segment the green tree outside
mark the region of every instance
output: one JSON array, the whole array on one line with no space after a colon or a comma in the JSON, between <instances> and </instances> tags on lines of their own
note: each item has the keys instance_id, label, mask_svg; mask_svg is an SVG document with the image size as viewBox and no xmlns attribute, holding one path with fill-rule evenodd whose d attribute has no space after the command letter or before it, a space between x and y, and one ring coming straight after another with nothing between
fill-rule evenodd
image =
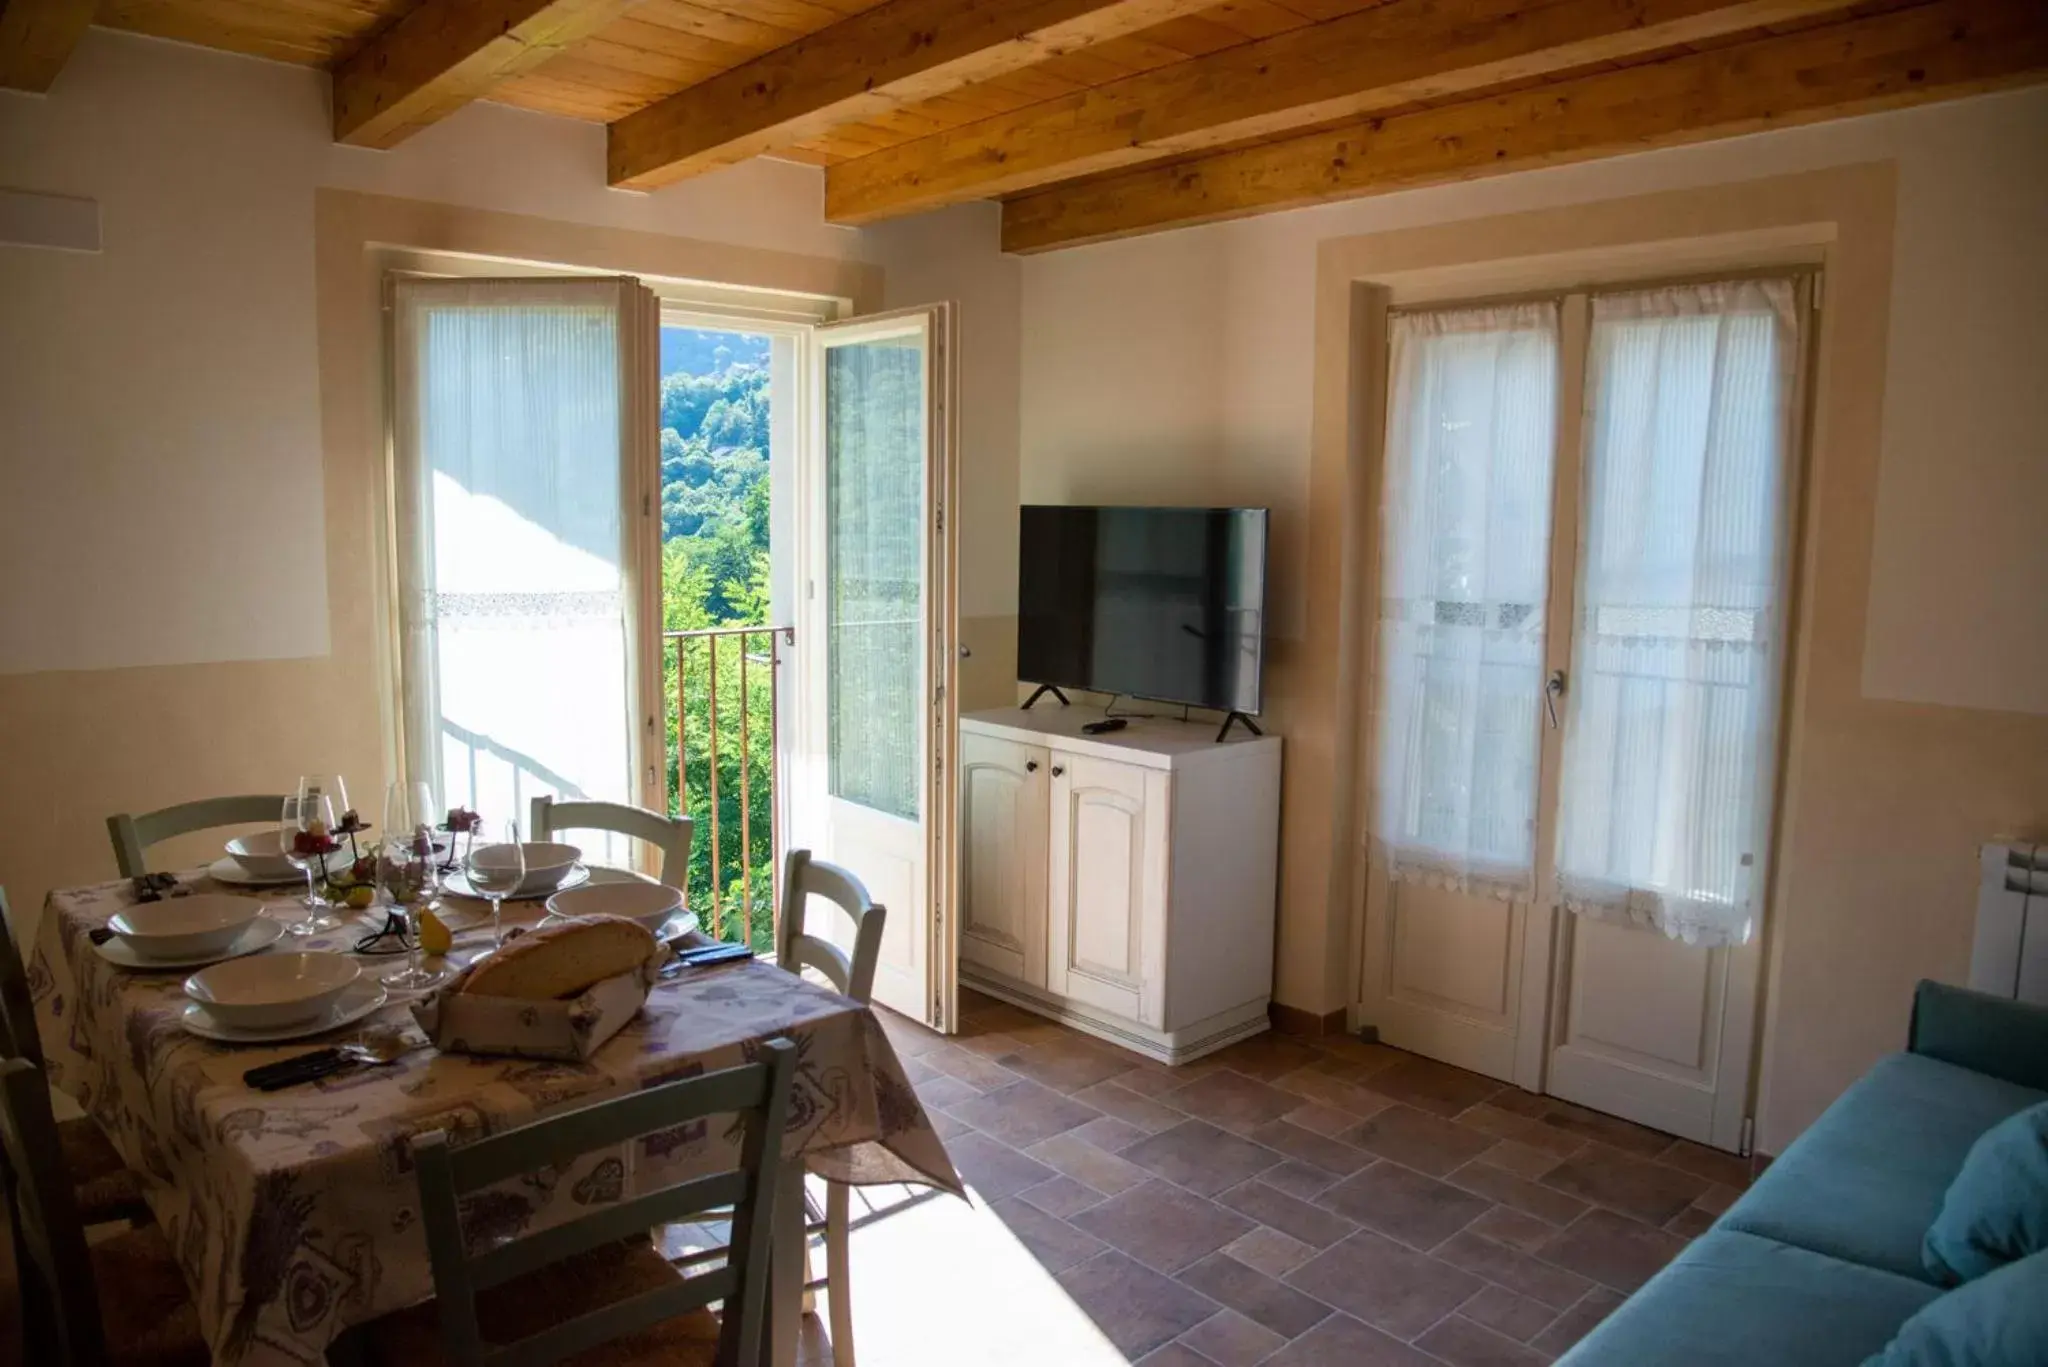
<instances>
[{"instance_id":1,"label":"green tree outside","mask_svg":"<svg viewBox=\"0 0 2048 1367\"><path fill-rule=\"evenodd\" d=\"M662 597L664 630L677 631L769 623L769 375L767 338L669 327L664 329L661 421L663 544ZM665 642L664 681L670 814L688 812L695 826L687 890L688 902L709 930L736 940L749 889L753 908L744 934L759 952L773 949L773 739L770 641L765 633ZM715 668L717 705L717 855L714 869L712 802L712 681ZM719 924L712 925L712 880L719 888Z\"/></svg>"}]
</instances>

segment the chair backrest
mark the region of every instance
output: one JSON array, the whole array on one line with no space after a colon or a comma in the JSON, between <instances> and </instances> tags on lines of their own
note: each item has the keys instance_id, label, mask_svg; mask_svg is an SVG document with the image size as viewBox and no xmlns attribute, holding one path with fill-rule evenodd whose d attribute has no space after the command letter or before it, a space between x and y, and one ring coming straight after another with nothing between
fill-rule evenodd
<instances>
[{"instance_id":1,"label":"chair backrest","mask_svg":"<svg viewBox=\"0 0 2048 1367\"><path fill-rule=\"evenodd\" d=\"M453 1149L440 1130L414 1140L425 1226L445 1348L458 1367L489 1363L515 1367L538 1367L720 1300L724 1304L718 1356L723 1367L759 1362L767 1313L768 1255L796 1049L780 1039L764 1043L758 1062L674 1082L597 1104ZM723 1114L739 1114L745 1127L738 1168L699 1177L595 1209L591 1213L479 1252L470 1252L462 1231L459 1202L466 1193L681 1123ZM660 1225L731 1206L731 1240L724 1267L630 1297L508 1344L484 1341L476 1314L476 1292Z\"/></svg>"},{"instance_id":2,"label":"chair backrest","mask_svg":"<svg viewBox=\"0 0 2048 1367\"><path fill-rule=\"evenodd\" d=\"M39 1068L43 1060L26 971L4 887L0 887L0 1055L22 1058Z\"/></svg>"},{"instance_id":3,"label":"chair backrest","mask_svg":"<svg viewBox=\"0 0 2048 1367\"><path fill-rule=\"evenodd\" d=\"M792 849L786 857L783 884L783 904L777 936L777 964L795 974L808 965L825 975L841 993L864 1004L870 1002L887 909L873 902L860 880L848 870L812 858L808 850ZM807 931L808 902L815 896L833 903L850 918L853 926L853 949L850 955L831 941Z\"/></svg>"},{"instance_id":4,"label":"chair backrest","mask_svg":"<svg viewBox=\"0 0 2048 1367\"><path fill-rule=\"evenodd\" d=\"M281 795L241 795L197 800L138 815L119 813L106 819L120 875L129 879L148 872L144 852L150 846L182 834L217 827L236 825L264 824L274 827L280 822L285 796Z\"/></svg>"},{"instance_id":5,"label":"chair backrest","mask_svg":"<svg viewBox=\"0 0 2048 1367\"><path fill-rule=\"evenodd\" d=\"M68 1174L64 1168L48 1088L40 1067L16 1056L0 1062L0 1166L13 1225L28 1362L100 1367L107 1359L92 1264Z\"/></svg>"},{"instance_id":6,"label":"chair backrest","mask_svg":"<svg viewBox=\"0 0 2048 1367\"><path fill-rule=\"evenodd\" d=\"M570 830L600 830L624 835L652 844L663 852L660 881L667 886L681 889L686 887L694 824L689 816L671 817L640 807L604 801L564 801L548 796L537 796L531 802L531 839L544 840L558 832Z\"/></svg>"}]
</instances>

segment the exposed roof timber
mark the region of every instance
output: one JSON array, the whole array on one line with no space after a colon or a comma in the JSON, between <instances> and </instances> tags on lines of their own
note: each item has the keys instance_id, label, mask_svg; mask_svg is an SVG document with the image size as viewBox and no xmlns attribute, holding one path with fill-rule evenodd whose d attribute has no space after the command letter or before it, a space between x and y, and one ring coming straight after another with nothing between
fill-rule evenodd
<instances>
[{"instance_id":1,"label":"exposed roof timber","mask_svg":"<svg viewBox=\"0 0 2048 1367\"><path fill-rule=\"evenodd\" d=\"M1217 0L892 0L772 51L615 122L609 132L609 181L613 186L649 189L817 136L841 124L882 113L909 101L928 98L1213 5Z\"/></svg>"},{"instance_id":2,"label":"exposed roof timber","mask_svg":"<svg viewBox=\"0 0 2048 1367\"><path fill-rule=\"evenodd\" d=\"M1008 195L1066 179L1489 88L1840 10L1849 0L1606 0L1481 0L1456 8L1434 0L1394 0L1383 5L980 121L835 165L827 172L827 218L857 224L980 198Z\"/></svg>"},{"instance_id":3,"label":"exposed roof timber","mask_svg":"<svg viewBox=\"0 0 2048 1367\"><path fill-rule=\"evenodd\" d=\"M1007 202L1001 237L1006 251L1033 252L1279 209L1596 158L1918 104L2048 80L2048 9L2009 0L1940 0L1932 4L1702 51L1463 103L1344 125L1339 128L1038 190Z\"/></svg>"},{"instance_id":4,"label":"exposed roof timber","mask_svg":"<svg viewBox=\"0 0 2048 1367\"><path fill-rule=\"evenodd\" d=\"M379 34L335 71L333 106L335 140L359 146L390 148L513 76L535 68L618 17L630 7L633 0L427 0Z\"/></svg>"},{"instance_id":5,"label":"exposed roof timber","mask_svg":"<svg viewBox=\"0 0 2048 1367\"><path fill-rule=\"evenodd\" d=\"M0 0L0 87L36 93L47 93L93 18L96 0Z\"/></svg>"}]
</instances>

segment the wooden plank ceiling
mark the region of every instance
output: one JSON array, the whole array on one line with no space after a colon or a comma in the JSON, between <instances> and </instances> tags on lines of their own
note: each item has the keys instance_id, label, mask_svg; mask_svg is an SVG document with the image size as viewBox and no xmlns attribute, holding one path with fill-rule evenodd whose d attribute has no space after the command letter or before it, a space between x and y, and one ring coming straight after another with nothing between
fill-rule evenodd
<instances>
[{"instance_id":1,"label":"wooden plank ceiling","mask_svg":"<svg viewBox=\"0 0 2048 1367\"><path fill-rule=\"evenodd\" d=\"M609 124L609 181L646 190L760 154L824 166L828 218L859 224L977 199L1003 199L1005 247L1037 251L1234 216L1825 119L2048 79L2048 0L446 0L97 0L0 0L0 85L48 89L86 22L332 70L338 140L388 148L475 98Z\"/></svg>"}]
</instances>

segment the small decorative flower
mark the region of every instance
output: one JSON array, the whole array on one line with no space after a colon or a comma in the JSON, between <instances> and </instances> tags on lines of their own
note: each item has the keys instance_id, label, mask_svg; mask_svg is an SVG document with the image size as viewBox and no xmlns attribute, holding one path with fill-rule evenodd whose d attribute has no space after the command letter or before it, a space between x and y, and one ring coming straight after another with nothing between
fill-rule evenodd
<instances>
[{"instance_id":1,"label":"small decorative flower","mask_svg":"<svg viewBox=\"0 0 2048 1367\"><path fill-rule=\"evenodd\" d=\"M339 843L324 831L314 830L300 830L293 835L293 853L301 855L324 855L333 852L339 848Z\"/></svg>"},{"instance_id":2,"label":"small decorative flower","mask_svg":"<svg viewBox=\"0 0 2048 1367\"><path fill-rule=\"evenodd\" d=\"M449 810L443 827L453 833L473 833L482 819L478 812L457 807Z\"/></svg>"}]
</instances>

